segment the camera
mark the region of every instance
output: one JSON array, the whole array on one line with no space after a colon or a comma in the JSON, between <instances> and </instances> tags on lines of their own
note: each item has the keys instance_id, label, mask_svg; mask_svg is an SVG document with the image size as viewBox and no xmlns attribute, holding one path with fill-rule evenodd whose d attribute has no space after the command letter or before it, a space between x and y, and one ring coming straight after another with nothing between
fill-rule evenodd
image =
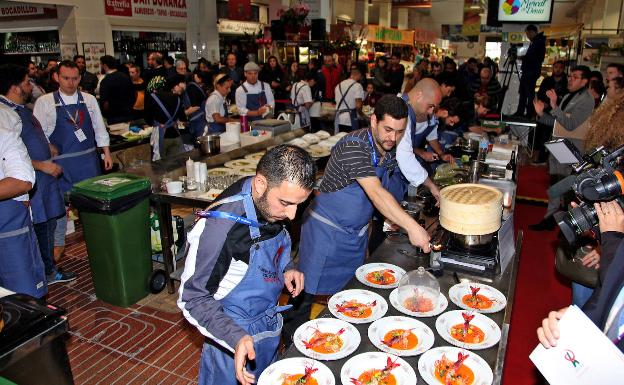
<instances>
[{"instance_id":1,"label":"camera","mask_svg":"<svg viewBox=\"0 0 624 385\"><path fill-rule=\"evenodd\" d=\"M569 163L570 159L577 158L578 162L572 166L576 174L569 176L557 184L553 185L549 191L550 197L560 195L571 188L577 197L582 201L580 205L566 212L555 213L554 218L568 242L573 243L581 234L597 225L598 221L597 215L593 202L609 201L615 199L624 209L624 177L623 170L619 164L620 157L624 152L624 145L609 154L602 146L587 155L580 157L571 144L565 138L547 143L547 147L558 161L561 157L561 163ZM570 148L570 153L566 153L565 148Z\"/></svg>"},{"instance_id":2,"label":"camera","mask_svg":"<svg viewBox=\"0 0 624 385\"><path fill-rule=\"evenodd\" d=\"M514 62L517 60L518 54L518 45L516 44L511 44L509 48L508 47L507 55L509 62Z\"/></svg>"}]
</instances>

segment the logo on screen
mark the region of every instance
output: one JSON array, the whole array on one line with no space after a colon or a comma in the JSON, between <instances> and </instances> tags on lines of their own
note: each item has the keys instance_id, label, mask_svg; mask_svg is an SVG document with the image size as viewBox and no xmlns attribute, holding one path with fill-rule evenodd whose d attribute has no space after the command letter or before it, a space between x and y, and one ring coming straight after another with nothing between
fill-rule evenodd
<instances>
[{"instance_id":1,"label":"logo on screen","mask_svg":"<svg viewBox=\"0 0 624 385\"><path fill-rule=\"evenodd\" d=\"M506 0L502 5L502 9L505 14L508 15L512 15L516 14L519 10L522 4L523 3L519 0Z\"/></svg>"}]
</instances>

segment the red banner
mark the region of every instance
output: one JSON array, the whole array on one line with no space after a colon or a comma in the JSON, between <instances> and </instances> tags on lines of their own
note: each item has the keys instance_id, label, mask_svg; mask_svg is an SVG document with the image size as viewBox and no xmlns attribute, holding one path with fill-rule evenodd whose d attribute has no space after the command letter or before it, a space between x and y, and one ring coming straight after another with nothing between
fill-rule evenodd
<instances>
[{"instance_id":1,"label":"red banner","mask_svg":"<svg viewBox=\"0 0 624 385\"><path fill-rule=\"evenodd\" d=\"M251 19L251 0L228 0L228 18L232 20L242 20L247 21Z\"/></svg>"},{"instance_id":2,"label":"red banner","mask_svg":"<svg viewBox=\"0 0 624 385\"><path fill-rule=\"evenodd\" d=\"M132 17L132 7L131 0L105 0L105 14L113 16L121 16Z\"/></svg>"}]
</instances>

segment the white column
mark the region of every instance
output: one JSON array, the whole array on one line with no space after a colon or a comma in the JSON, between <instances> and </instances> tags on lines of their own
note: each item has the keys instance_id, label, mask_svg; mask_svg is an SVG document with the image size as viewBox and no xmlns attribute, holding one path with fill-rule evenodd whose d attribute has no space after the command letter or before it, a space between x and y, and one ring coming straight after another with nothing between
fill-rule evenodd
<instances>
[{"instance_id":1,"label":"white column","mask_svg":"<svg viewBox=\"0 0 624 385\"><path fill-rule=\"evenodd\" d=\"M392 6L391 2L386 2L382 3L379 3L379 25L383 27L391 27L392 7Z\"/></svg>"},{"instance_id":2,"label":"white column","mask_svg":"<svg viewBox=\"0 0 624 385\"><path fill-rule=\"evenodd\" d=\"M397 28L400 29L405 30L409 29L409 8L398 8L397 11Z\"/></svg>"},{"instance_id":3,"label":"white column","mask_svg":"<svg viewBox=\"0 0 624 385\"><path fill-rule=\"evenodd\" d=\"M368 12L369 8L367 0L357 0L355 3L355 24L366 25L368 24Z\"/></svg>"},{"instance_id":4,"label":"white column","mask_svg":"<svg viewBox=\"0 0 624 385\"><path fill-rule=\"evenodd\" d=\"M201 56L212 62L218 61L220 57L218 31L216 26L217 20L217 11L216 2L197 0L189 0L187 3L187 11L188 15L187 26L187 52L190 62L196 62Z\"/></svg>"}]
</instances>

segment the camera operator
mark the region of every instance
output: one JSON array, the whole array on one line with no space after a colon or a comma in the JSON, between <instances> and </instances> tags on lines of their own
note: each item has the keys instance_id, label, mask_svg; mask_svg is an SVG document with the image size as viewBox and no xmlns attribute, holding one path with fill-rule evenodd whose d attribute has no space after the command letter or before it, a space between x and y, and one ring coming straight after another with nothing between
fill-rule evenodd
<instances>
[{"instance_id":1,"label":"camera operator","mask_svg":"<svg viewBox=\"0 0 624 385\"><path fill-rule=\"evenodd\" d=\"M597 214L601 236L602 256L599 269L599 282L592 296L582 309L587 316L593 321L620 350L624 352L624 303L624 257L624 212L619 204L615 200L605 203L594 203ZM558 321L564 316L567 307L557 311L551 311L548 316L542 322L542 326L537 329L538 340L547 349L556 346L559 335Z\"/></svg>"}]
</instances>

